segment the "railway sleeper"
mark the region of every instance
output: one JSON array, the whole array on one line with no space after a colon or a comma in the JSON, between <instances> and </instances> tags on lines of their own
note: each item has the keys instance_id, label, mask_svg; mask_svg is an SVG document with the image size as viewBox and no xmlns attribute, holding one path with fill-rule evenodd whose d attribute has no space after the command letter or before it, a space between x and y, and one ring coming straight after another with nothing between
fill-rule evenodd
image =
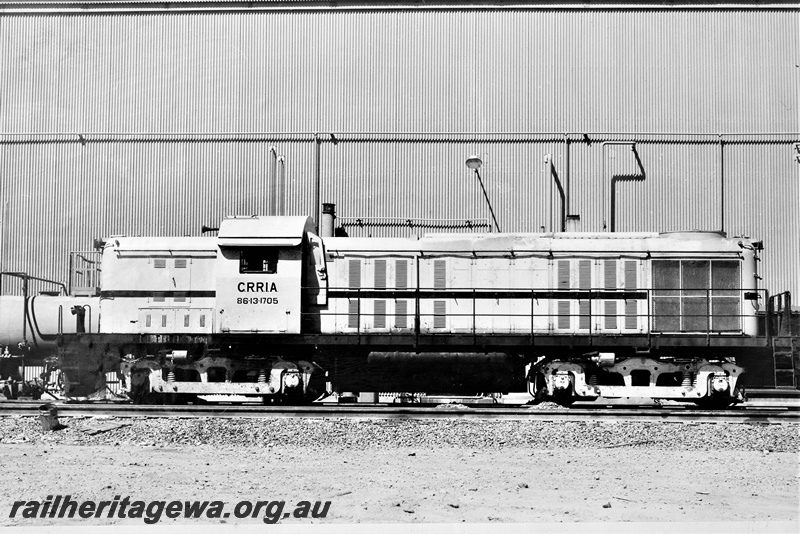
<instances>
[{"instance_id":1,"label":"railway sleeper","mask_svg":"<svg viewBox=\"0 0 800 534\"><path fill-rule=\"evenodd\" d=\"M594 400L600 397L608 398L635 397L693 402L698 404L721 407L744 402L744 368L729 362L713 362L700 358L672 361L647 357L630 357L617 360L614 353L591 353L582 358L568 361L556 360L544 360L538 364L529 364L526 369L529 393L538 401L549 400L568 405L578 400Z\"/></svg>"}]
</instances>

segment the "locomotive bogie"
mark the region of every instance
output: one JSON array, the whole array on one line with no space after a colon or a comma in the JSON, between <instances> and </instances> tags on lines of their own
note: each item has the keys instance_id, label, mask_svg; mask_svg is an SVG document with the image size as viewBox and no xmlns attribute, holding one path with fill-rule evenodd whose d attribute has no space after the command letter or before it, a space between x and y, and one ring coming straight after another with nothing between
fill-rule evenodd
<instances>
[{"instance_id":1,"label":"locomotive bogie","mask_svg":"<svg viewBox=\"0 0 800 534\"><path fill-rule=\"evenodd\" d=\"M269 397L309 402L319 397L324 392L316 388L313 380L325 373L312 362L302 360L292 361L279 358L267 359L244 359L224 357L206 357L192 361L185 357L185 351L174 351L166 356L166 362L162 364L153 356L141 360L127 359L120 365L124 380L126 393L135 398L152 393L186 395L213 395L218 394Z\"/></svg>"},{"instance_id":2,"label":"locomotive bogie","mask_svg":"<svg viewBox=\"0 0 800 534\"><path fill-rule=\"evenodd\" d=\"M744 401L744 392L740 381L746 370L732 362L713 362L703 359L683 360L668 358L633 357L617 360L612 353L599 353L585 358L581 361L551 361L540 366L531 365L527 368L529 393L539 400L552 400L569 403L578 400L593 400L600 397L607 398L631 397L670 400L689 401L701 403L715 400L725 405Z\"/></svg>"}]
</instances>

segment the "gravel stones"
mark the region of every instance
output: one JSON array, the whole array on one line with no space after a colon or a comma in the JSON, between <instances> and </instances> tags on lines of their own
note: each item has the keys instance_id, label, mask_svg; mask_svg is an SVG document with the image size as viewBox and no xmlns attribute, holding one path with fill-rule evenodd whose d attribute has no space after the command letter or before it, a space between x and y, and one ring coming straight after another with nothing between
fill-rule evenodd
<instances>
[{"instance_id":1,"label":"gravel stones","mask_svg":"<svg viewBox=\"0 0 800 534\"><path fill-rule=\"evenodd\" d=\"M405 420L310 418L242 418L234 419L212 418L119 418L130 425L91 436L79 430L88 421L78 418L60 417L66 428L53 432L43 432L37 417L0 417L0 443L42 443L56 445L135 445L143 447L208 446L223 448L252 447L291 447L367 449L372 448L418 448L465 447L475 449L525 448L536 449L592 448L597 449L622 447L704 451L719 450L793 452L800 450L800 424L706 424L623 422L440 420Z\"/></svg>"}]
</instances>

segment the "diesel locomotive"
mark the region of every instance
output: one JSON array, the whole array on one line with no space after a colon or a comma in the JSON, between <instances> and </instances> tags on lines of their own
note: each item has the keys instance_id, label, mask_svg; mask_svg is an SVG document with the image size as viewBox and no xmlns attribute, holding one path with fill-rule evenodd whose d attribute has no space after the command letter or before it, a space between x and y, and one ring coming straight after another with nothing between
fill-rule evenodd
<instances>
[{"instance_id":1,"label":"diesel locomotive","mask_svg":"<svg viewBox=\"0 0 800 534\"><path fill-rule=\"evenodd\" d=\"M215 237L107 237L98 244L101 256L96 292L85 295L0 296L0 342L7 355L58 355L70 396L99 388L109 371L118 374L126 394L136 402L180 402L212 394L256 396L268 402L310 402L332 392L398 391L470 394L528 389L534 401L551 400L567 405L577 400L624 397L678 400L711 405L729 405L743 400L746 386L795 385L795 373L776 367L775 318L769 311L769 295L758 287L759 242L710 232L652 233L525 233L437 234L408 238L333 237L333 213L326 209L319 236L310 217L225 217Z\"/></svg>"}]
</instances>

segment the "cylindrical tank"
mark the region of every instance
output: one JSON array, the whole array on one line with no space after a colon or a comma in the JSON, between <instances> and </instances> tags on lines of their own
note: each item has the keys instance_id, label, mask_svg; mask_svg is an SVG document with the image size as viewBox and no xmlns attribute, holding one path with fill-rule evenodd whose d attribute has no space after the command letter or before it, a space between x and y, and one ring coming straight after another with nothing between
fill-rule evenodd
<instances>
[{"instance_id":1,"label":"cylindrical tank","mask_svg":"<svg viewBox=\"0 0 800 534\"><path fill-rule=\"evenodd\" d=\"M99 316L99 297L78 297L39 295L27 298L27 315L24 296L0 296L0 347L9 347L9 351L14 354L20 343L27 342L28 348L24 355L43 356L56 353L55 337L60 333L69 334L77 333L81 320L85 332L97 331ZM81 313L73 313L73 309L79 309Z\"/></svg>"}]
</instances>

